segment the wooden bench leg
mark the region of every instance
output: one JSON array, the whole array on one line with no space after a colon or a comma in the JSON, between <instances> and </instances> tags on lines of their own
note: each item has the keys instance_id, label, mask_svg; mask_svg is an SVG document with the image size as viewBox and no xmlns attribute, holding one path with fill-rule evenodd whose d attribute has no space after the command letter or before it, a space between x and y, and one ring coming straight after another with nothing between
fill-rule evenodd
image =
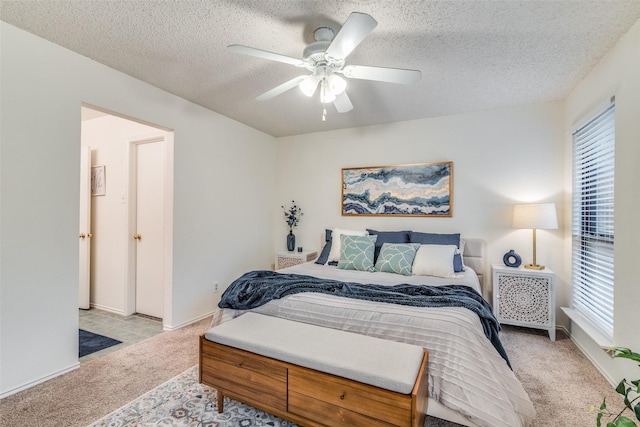
<instances>
[{"instance_id":1,"label":"wooden bench leg","mask_svg":"<svg viewBox=\"0 0 640 427\"><path fill-rule=\"evenodd\" d=\"M216 390L217 394L217 409L218 413L223 413L224 409L224 397L220 391L218 390Z\"/></svg>"}]
</instances>

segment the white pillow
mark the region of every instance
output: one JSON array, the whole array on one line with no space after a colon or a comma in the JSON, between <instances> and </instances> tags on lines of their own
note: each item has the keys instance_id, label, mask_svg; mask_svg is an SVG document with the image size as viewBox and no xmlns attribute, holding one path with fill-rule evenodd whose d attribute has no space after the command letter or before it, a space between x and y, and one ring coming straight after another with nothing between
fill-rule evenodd
<instances>
[{"instance_id":1,"label":"white pillow","mask_svg":"<svg viewBox=\"0 0 640 427\"><path fill-rule=\"evenodd\" d=\"M369 234L366 230L349 230L343 229L335 228L332 230L331 245L331 249L328 258L327 262L336 261L340 261L341 247L340 243L341 241L340 236L344 234L345 235L365 236Z\"/></svg>"},{"instance_id":2,"label":"white pillow","mask_svg":"<svg viewBox=\"0 0 640 427\"><path fill-rule=\"evenodd\" d=\"M456 245L433 245L428 244L420 246L415 256L412 267L412 275L427 275L448 278L453 278L457 277L454 271L453 262L454 253L457 249Z\"/></svg>"}]
</instances>

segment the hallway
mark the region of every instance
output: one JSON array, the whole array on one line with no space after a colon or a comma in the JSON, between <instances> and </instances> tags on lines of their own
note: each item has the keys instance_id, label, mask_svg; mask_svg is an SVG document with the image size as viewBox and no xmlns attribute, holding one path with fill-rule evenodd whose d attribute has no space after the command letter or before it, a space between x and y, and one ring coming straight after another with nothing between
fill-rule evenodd
<instances>
[{"instance_id":1,"label":"hallway","mask_svg":"<svg viewBox=\"0 0 640 427\"><path fill-rule=\"evenodd\" d=\"M88 331L115 339L122 343L85 356L79 359L81 363L94 359L146 339L163 332L161 320L141 315L122 316L117 314L93 308L88 310L79 309L79 328Z\"/></svg>"}]
</instances>

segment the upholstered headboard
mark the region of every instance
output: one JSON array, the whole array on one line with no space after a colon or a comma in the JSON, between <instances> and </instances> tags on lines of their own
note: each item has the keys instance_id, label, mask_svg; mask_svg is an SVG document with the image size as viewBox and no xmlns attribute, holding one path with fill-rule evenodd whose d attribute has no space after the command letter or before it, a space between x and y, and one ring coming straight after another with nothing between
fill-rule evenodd
<instances>
[{"instance_id":1,"label":"upholstered headboard","mask_svg":"<svg viewBox=\"0 0 640 427\"><path fill-rule=\"evenodd\" d=\"M484 293L484 276L486 265L485 244L484 240L476 238L468 238L462 237L460 239L465 241L464 253L463 251L464 264L474 270L478 276L480 282L480 286Z\"/></svg>"}]
</instances>

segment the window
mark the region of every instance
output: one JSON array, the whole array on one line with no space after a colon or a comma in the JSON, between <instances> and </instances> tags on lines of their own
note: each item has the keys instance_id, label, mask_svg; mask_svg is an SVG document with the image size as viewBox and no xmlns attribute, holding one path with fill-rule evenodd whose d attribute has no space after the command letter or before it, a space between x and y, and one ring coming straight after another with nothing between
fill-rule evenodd
<instances>
[{"instance_id":1,"label":"window","mask_svg":"<svg viewBox=\"0 0 640 427\"><path fill-rule=\"evenodd\" d=\"M611 103L607 108L573 133L573 187L572 210L572 307L590 321L597 330L609 339L613 339L614 255L614 183L615 161L615 102L612 97Z\"/></svg>"}]
</instances>

